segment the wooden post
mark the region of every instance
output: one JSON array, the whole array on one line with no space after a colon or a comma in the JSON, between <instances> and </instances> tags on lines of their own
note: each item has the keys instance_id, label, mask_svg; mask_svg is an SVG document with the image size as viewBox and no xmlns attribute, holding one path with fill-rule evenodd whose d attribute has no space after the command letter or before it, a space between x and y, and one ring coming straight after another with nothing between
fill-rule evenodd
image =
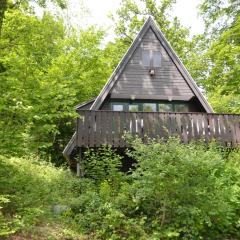
<instances>
[{"instance_id":1,"label":"wooden post","mask_svg":"<svg viewBox=\"0 0 240 240\"><path fill-rule=\"evenodd\" d=\"M77 177L80 177L80 165L78 161L77 166Z\"/></svg>"}]
</instances>

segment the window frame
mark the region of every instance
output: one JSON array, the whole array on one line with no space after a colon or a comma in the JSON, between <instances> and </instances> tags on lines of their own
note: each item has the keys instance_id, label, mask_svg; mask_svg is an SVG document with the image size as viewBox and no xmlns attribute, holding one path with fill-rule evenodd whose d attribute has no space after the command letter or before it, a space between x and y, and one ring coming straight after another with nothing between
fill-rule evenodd
<instances>
[{"instance_id":1,"label":"window frame","mask_svg":"<svg viewBox=\"0 0 240 240\"><path fill-rule=\"evenodd\" d=\"M170 102L158 102L157 104L158 112L174 112L174 104ZM159 105L161 104L164 105L170 105L171 107L171 111L160 111Z\"/></svg>"},{"instance_id":2,"label":"window frame","mask_svg":"<svg viewBox=\"0 0 240 240\"><path fill-rule=\"evenodd\" d=\"M128 103L124 102L111 102L111 111L116 111L113 109L114 105L119 105L123 106L123 110L119 112L121 112L127 111L127 110L126 106L127 108L126 104Z\"/></svg>"},{"instance_id":3,"label":"window frame","mask_svg":"<svg viewBox=\"0 0 240 240\"><path fill-rule=\"evenodd\" d=\"M153 68L160 68L162 64L162 55L160 51L155 51L157 50L154 51L153 49L152 54L152 64ZM159 58L160 56L159 61L159 65L155 66L154 65L155 56L159 53Z\"/></svg>"},{"instance_id":4,"label":"window frame","mask_svg":"<svg viewBox=\"0 0 240 240\"><path fill-rule=\"evenodd\" d=\"M151 51L147 49L142 49L141 54L141 65L146 68L152 67L151 66ZM143 64L145 63L144 58L144 56L148 56L148 60L147 58L149 64ZM148 55L143 54L145 53L148 53Z\"/></svg>"},{"instance_id":5,"label":"window frame","mask_svg":"<svg viewBox=\"0 0 240 240\"><path fill-rule=\"evenodd\" d=\"M144 111L144 104L154 104L155 106L155 110L157 111L151 111L154 112L158 112L158 108L157 105L159 105L155 102L143 102L142 105L142 110L143 112L147 112L149 111Z\"/></svg>"},{"instance_id":6,"label":"window frame","mask_svg":"<svg viewBox=\"0 0 240 240\"><path fill-rule=\"evenodd\" d=\"M162 64L162 54L160 50L159 51L155 50L147 49L142 48L141 51L141 58L140 62L143 68L152 68L154 69L161 68ZM160 62L159 66L154 66L154 57L156 53L159 53L160 58ZM149 62L149 64L144 64L144 60L143 59L145 55L143 54L146 52L148 52Z\"/></svg>"},{"instance_id":7,"label":"window frame","mask_svg":"<svg viewBox=\"0 0 240 240\"><path fill-rule=\"evenodd\" d=\"M128 107L127 105L128 109L128 111L131 112L139 112L140 111L140 107L139 103L128 103ZM135 106L133 105L137 106L138 110L136 111L130 111L130 105Z\"/></svg>"}]
</instances>

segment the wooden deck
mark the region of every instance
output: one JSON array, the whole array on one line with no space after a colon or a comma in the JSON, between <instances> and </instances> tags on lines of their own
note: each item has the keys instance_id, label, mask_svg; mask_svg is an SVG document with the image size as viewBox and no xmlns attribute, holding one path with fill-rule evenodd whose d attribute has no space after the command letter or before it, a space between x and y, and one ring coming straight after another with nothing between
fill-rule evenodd
<instances>
[{"instance_id":1,"label":"wooden deck","mask_svg":"<svg viewBox=\"0 0 240 240\"><path fill-rule=\"evenodd\" d=\"M214 139L228 146L235 147L240 144L240 115L224 114L191 113L179 113L139 112L124 112L102 111L94 111L86 110L84 111L79 111L80 116L77 120L76 143L77 147L98 147L104 144L107 144L116 147L125 147L127 144L123 137L126 132L145 140L147 136L151 138L156 138L158 137L166 139L170 136L177 136L181 138L184 143L186 143L194 139L203 139L206 143Z\"/></svg>"}]
</instances>

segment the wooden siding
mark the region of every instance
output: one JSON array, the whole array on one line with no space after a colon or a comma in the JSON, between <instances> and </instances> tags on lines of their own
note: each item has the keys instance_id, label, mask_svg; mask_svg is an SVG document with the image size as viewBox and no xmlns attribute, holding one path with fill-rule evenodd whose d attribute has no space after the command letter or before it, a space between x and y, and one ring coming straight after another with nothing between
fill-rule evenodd
<instances>
[{"instance_id":1,"label":"wooden siding","mask_svg":"<svg viewBox=\"0 0 240 240\"><path fill-rule=\"evenodd\" d=\"M194 95L192 91L172 60L154 33L150 27L144 36L141 43L136 49L116 83L113 87L111 93L111 98L121 98L122 95L129 99L134 98L138 99L143 97L146 99L156 99L187 100L191 99ZM151 77L149 73L150 67L144 67L142 64L142 50L144 50L147 49L154 51L160 51L162 56L161 63L161 67L155 69L155 76Z\"/></svg>"},{"instance_id":2,"label":"wooden siding","mask_svg":"<svg viewBox=\"0 0 240 240\"><path fill-rule=\"evenodd\" d=\"M234 147L240 144L240 115L222 114L192 113L164 113L128 112L96 111L82 111L81 116L77 121L77 127L76 142L78 147L98 147L104 144L111 145L115 147L126 147L127 144L123 137L126 132L139 137L145 141L147 137L154 138L167 138L170 136L179 136L184 143L194 140L203 139L206 143L214 139L225 145Z\"/></svg>"}]
</instances>

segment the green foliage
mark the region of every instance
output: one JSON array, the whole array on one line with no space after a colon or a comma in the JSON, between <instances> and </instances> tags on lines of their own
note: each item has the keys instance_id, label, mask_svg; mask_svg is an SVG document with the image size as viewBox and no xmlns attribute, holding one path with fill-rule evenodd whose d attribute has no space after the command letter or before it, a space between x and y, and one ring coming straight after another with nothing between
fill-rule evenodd
<instances>
[{"instance_id":1,"label":"green foliage","mask_svg":"<svg viewBox=\"0 0 240 240\"><path fill-rule=\"evenodd\" d=\"M109 158L112 153L108 148L105 153L87 155L88 166L96 166L93 175L95 179L95 188L89 189L72 202L71 209L67 218L72 219L78 231L91 235L93 239L206 239L239 238L239 178L240 170L239 166L240 152L236 151L228 152L214 143L208 146L201 143L182 144L176 139L171 139L167 142L153 141L146 145L137 139L132 142L132 150L127 153L138 162L131 174L117 179L119 184L112 185L107 173L104 178L103 172L106 168L103 157ZM115 165L110 164L109 167L115 171Z\"/></svg>"},{"instance_id":2,"label":"green foliage","mask_svg":"<svg viewBox=\"0 0 240 240\"><path fill-rule=\"evenodd\" d=\"M14 233L21 228L21 222L18 217L19 216L10 217L3 214L3 210L4 210L6 205L10 203L8 196L2 195L0 195L0 237L3 236L7 236Z\"/></svg>"},{"instance_id":3,"label":"green foliage","mask_svg":"<svg viewBox=\"0 0 240 240\"><path fill-rule=\"evenodd\" d=\"M204 22L207 29L210 29L210 32L217 34L221 33L224 30L228 29L236 19L239 15L240 11L239 2L236 0L203 0L199 7L201 15L203 15Z\"/></svg>"},{"instance_id":4,"label":"green foliage","mask_svg":"<svg viewBox=\"0 0 240 240\"><path fill-rule=\"evenodd\" d=\"M209 43L205 47L206 50L200 53L201 59L199 66L203 66L204 71L202 71L202 75L199 82L204 86L210 98L210 100L215 110L219 112L227 112L240 113L239 102L240 92L239 85L240 77L239 79L240 63L239 61L240 57L239 53L240 51L240 25L239 8L233 4L236 1L228 1L224 6L223 1L213 0L211 1L205 1L201 6L202 16L208 15L209 17L204 19L208 22L207 26L213 26L213 29L208 33ZM211 6L210 2L214 2L215 4ZM216 29L216 22L220 22L218 23ZM219 99L221 98L221 105ZM204 49L203 45L202 49Z\"/></svg>"},{"instance_id":5,"label":"green foliage","mask_svg":"<svg viewBox=\"0 0 240 240\"><path fill-rule=\"evenodd\" d=\"M1 32L2 30L5 13L8 9L21 10L27 11L29 12L33 12L33 10L31 6L31 3L37 4L40 7L46 7L47 2L50 2L46 0L21 0L17 1L9 0L1 0L0 5L0 35L1 37ZM65 9L67 6L67 0L51 0L52 3L56 6L62 8L60 9Z\"/></svg>"},{"instance_id":6,"label":"green foliage","mask_svg":"<svg viewBox=\"0 0 240 240\"><path fill-rule=\"evenodd\" d=\"M104 51L101 47L101 42L104 36L104 32L93 27L86 30L81 30L77 33L66 34L65 29L61 20L57 20L49 14L45 14L42 19L30 14L26 14L18 10L10 10L6 12L0 47L0 92L2 96L0 100L0 136L2 140L0 144L3 153L14 155L37 154L51 159L59 165L63 161L61 153L73 131L73 120L75 115L73 107L82 101L84 101L96 96L110 74L112 67L109 63L109 56L111 49Z\"/></svg>"},{"instance_id":7,"label":"green foliage","mask_svg":"<svg viewBox=\"0 0 240 240\"><path fill-rule=\"evenodd\" d=\"M85 152L85 157L84 155L85 160L83 161L84 177L89 178L95 180L97 184L100 183L105 180L113 184L117 184L123 175L120 171L122 163L121 162L121 157L118 155L110 148L106 146L99 149L97 151L93 149Z\"/></svg>"},{"instance_id":8,"label":"green foliage","mask_svg":"<svg viewBox=\"0 0 240 240\"><path fill-rule=\"evenodd\" d=\"M0 155L0 236L6 236L23 229L26 230L36 225L44 220L46 224L53 216L52 211L54 205L67 205L70 198L71 199L78 195L85 188L82 186L88 186L88 181L82 182L78 179L73 177L69 170L54 167L50 164L29 158L7 158Z\"/></svg>"},{"instance_id":9,"label":"green foliage","mask_svg":"<svg viewBox=\"0 0 240 240\"><path fill-rule=\"evenodd\" d=\"M227 93L224 94L223 92L224 92L223 88L219 87L216 87L215 91L209 93L209 100L214 108L216 112L223 113L234 113L239 114L240 112L240 96L239 94ZM221 98L221 101L218 100Z\"/></svg>"},{"instance_id":10,"label":"green foliage","mask_svg":"<svg viewBox=\"0 0 240 240\"><path fill-rule=\"evenodd\" d=\"M55 223L59 225L57 232L63 236L80 236L85 235L92 239L239 239L240 169L240 150L227 150L213 143L207 146L202 143L181 144L178 139L170 139L166 142L158 141L151 141L145 145L137 138L131 142L131 148L127 154L137 161L134 170L129 174L125 174L118 171L122 159L107 146L96 152L90 150L86 153L84 166L85 174L84 178L75 178L69 171L62 168L57 168L48 163L31 158L12 158L0 157L0 237L8 236L21 231L27 233L36 230L38 225ZM54 215L53 206L63 206L60 215ZM53 239L62 239L55 236L53 232ZM30 235L24 239L31 239Z\"/></svg>"},{"instance_id":11,"label":"green foliage","mask_svg":"<svg viewBox=\"0 0 240 240\"><path fill-rule=\"evenodd\" d=\"M209 57L209 61L214 65L211 68L211 72L205 85L207 89L211 92L216 89L221 89L221 93L224 95L229 94L237 95L240 91L239 86L240 76L239 78L240 66L240 16L232 27L228 30L222 33L217 41L213 42L209 50L207 56Z\"/></svg>"},{"instance_id":12,"label":"green foliage","mask_svg":"<svg viewBox=\"0 0 240 240\"><path fill-rule=\"evenodd\" d=\"M229 183L231 175L224 174L226 162L223 154L217 147L213 146L207 147L201 144L195 144L183 145L174 139L167 142L166 144L154 142L148 145L143 145L140 141L135 141L134 145L134 152L130 154L138 160L138 166L135 172L133 172L135 201L140 205L140 211L146 215L152 227L155 231L159 231L159 237L167 237L170 233L180 237L188 239L211 236L210 231L215 236L222 236L221 230L231 226L231 218L233 214L233 209L230 203L230 199L233 192Z\"/></svg>"}]
</instances>

